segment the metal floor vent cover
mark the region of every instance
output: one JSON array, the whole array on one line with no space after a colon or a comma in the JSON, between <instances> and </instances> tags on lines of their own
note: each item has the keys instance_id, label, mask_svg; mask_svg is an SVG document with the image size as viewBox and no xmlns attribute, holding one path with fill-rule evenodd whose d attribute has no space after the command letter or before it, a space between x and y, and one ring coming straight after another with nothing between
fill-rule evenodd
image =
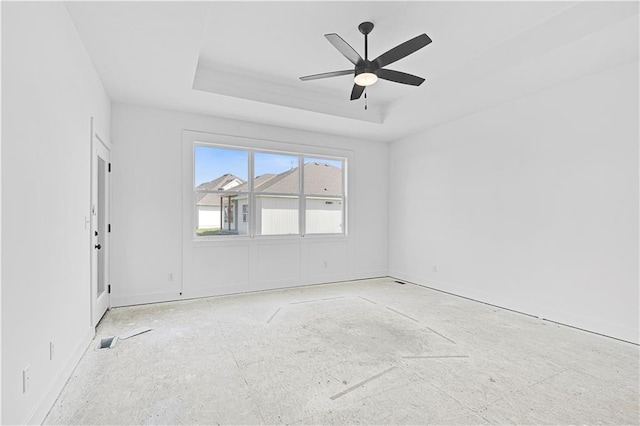
<instances>
[{"instance_id":1,"label":"metal floor vent cover","mask_svg":"<svg viewBox=\"0 0 640 426\"><path fill-rule=\"evenodd\" d=\"M117 336L108 336L110 337L101 338L98 346L97 349L108 349L113 348L116 344L117 340Z\"/></svg>"}]
</instances>

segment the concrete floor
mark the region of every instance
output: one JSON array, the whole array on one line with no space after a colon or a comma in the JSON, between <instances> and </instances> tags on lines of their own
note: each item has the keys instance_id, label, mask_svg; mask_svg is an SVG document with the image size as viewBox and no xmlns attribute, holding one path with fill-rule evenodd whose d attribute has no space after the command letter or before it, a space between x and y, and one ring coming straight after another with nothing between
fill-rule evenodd
<instances>
[{"instance_id":1,"label":"concrete floor","mask_svg":"<svg viewBox=\"0 0 640 426\"><path fill-rule=\"evenodd\" d=\"M518 424L638 424L640 420L639 395L639 347L413 285L400 285L389 279L378 279L266 292L114 309L108 312L98 327L96 339L84 356L48 416L44 424ZM144 325L154 330L117 343L112 350L96 350L98 338L123 332Z\"/></svg>"}]
</instances>

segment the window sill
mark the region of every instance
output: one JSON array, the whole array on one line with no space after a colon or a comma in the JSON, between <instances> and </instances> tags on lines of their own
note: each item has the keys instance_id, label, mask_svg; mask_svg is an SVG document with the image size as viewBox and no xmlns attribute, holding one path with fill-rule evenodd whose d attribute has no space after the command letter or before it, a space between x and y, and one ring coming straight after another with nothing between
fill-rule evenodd
<instances>
[{"instance_id":1,"label":"window sill","mask_svg":"<svg viewBox=\"0 0 640 426\"><path fill-rule=\"evenodd\" d=\"M252 241L292 241L315 240L337 240L342 241L348 239L347 234L308 234L302 235L297 234L293 235L259 235L253 236L245 235L225 236L193 237L192 242L195 246L202 245L218 245L218 243L230 244L231 243L245 244Z\"/></svg>"}]
</instances>

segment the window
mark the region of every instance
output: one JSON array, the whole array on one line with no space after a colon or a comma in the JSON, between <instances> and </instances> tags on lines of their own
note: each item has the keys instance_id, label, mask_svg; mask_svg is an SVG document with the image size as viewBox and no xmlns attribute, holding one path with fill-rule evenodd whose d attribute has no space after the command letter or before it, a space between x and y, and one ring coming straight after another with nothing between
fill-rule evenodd
<instances>
[{"instance_id":1,"label":"window","mask_svg":"<svg viewBox=\"0 0 640 426\"><path fill-rule=\"evenodd\" d=\"M247 188L249 151L208 146L195 145L194 153L195 229L196 236L221 235L241 235L249 233L245 221L243 226L233 219L237 216L238 203L249 198Z\"/></svg>"},{"instance_id":2,"label":"window","mask_svg":"<svg viewBox=\"0 0 640 426\"><path fill-rule=\"evenodd\" d=\"M243 223L247 223L248 209L248 204L243 204L242 207L242 219Z\"/></svg>"},{"instance_id":3,"label":"window","mask_svg":"<svg viewBox=\"0 0 640 426\"><path fill-rule=\"evenodd\" d=\"M305 221L307 234L321 234L344 233L343 218L344 193L343 186L343 161L323 158L314 158L304 157L304 164Z\"/></svg>"},{"instance_id":4,"label":"window","mask_svg":"<svg viewBox=\"0 0 640 426\"><path fill-rule=\"evenodd\" d=\"M316 234L345 234L345 159L317 157L285 152L269 152L258 150L233 148L195 143L194 148L194 175L195 233L197 237L240 235L293 235Z\"/></svg>"},{"instance_id":5,"label":"window","mask_svg":"<svg viewBox=\"0 0 640 426\"><path fill-rule=\"evenodd\" d=\"M254 182L256 226L255 235L274 235L299 234L299 195L300 191L299 158L294 155L259 152L254 153Z\"/></svg>"}]
</instances>

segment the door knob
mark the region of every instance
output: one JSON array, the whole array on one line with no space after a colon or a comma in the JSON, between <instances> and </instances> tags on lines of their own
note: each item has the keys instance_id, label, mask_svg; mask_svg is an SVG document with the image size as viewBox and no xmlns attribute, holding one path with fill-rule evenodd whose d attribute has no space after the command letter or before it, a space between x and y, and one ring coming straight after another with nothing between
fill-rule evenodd
<instances>
[{"instance_id":1,"label":"door knob","mask_svg":"<svg viewBox=\"0 0 640 426\"><path fill-rule=\"evenodd\" d=\"M98 244L94 246L95 248L99 250L100 248L101 250L101 244Z\"/></svg>"}]
</instances>

